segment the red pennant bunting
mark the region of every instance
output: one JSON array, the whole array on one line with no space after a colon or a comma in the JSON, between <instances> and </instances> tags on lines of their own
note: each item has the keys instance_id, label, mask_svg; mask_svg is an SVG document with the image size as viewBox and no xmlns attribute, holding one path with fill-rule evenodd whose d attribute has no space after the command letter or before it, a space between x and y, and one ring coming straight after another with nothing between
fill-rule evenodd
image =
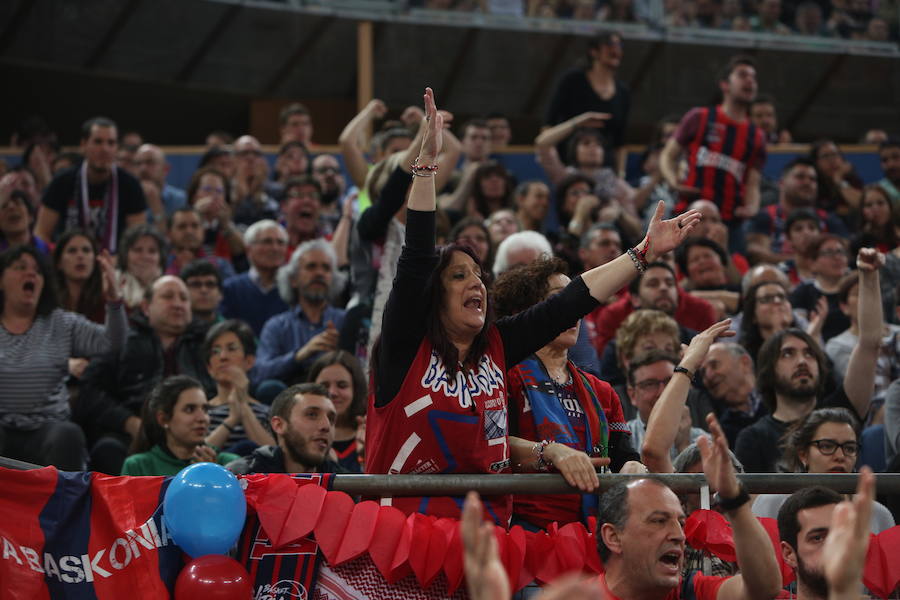
<instances>
[{"instance_id":1,"label":"red pennant bunting","mask_svg":"<svg viewBox=\"0 0 900 600\"><path fill-rule=\"evenodd\" d=\"M334 563L339 564L355 559L367 551L371 542L377 521L379 506L375 501L364 501L354 506L354 507Z\"/></svg>"},{"instance_id":2,"label":"red pennant bunting","mask_svg":"<svg viewBox=\"0 0 900 600\"><path fill-rule=\"evenodd\" d=\"M581 523L569 523L561 527L555 541L556 553L559 559L560 566L562 571L561 574L574 571L582 571L585 563L584 552L584 542L587 532Z\"/></svg>"},{"instance_id":3,"label":"red pennant bunting","mask_svg":"<svg viewBox=\"0 0 900 600\"><path fill-rule=\"evenodd\" d=\"M411 550L412 527L413 515L406 516L396 508L391 509L398 512L404 517L403 524L401 528L401 534L398 540L391 563L391 569L389 581L391 583L395 582L411 573L411 568L408 561Z\"/></svg>"},{"instance_id":4,"label":"red pennant bunting","mask_svg":"<svg viewBox=\"0 0 900 600\"><path fill-rule=\"evenodd\" d=\"M371 543L368 550L369 554L379 571L386 580L392 583L391 575L393 562L399 542L405 528L406 516L398 510L391 507L380 506L376 518L376 522Z\"/></svg>"},{"instance_id":5,"label":"red pennant bunting","mask_svg":"<svg viewBox=\"0 0 900 600\"><path fill-rule=\"evenodd\" d=\"M784 560L781 549L780 536L776 519L765 517L758 517L759 522L761 523L769 536L781 573L783 586L787 585L795 579L795 575L793 570Z\"/></svg>"},{"instance_id":6,"label":"red pennant bunting","mask_svg":"<svg viewBox=\"0 0 900 600\"><path fill-rule=\"evenodd\" d=\"M354 508L353 499L345 493L333 491L327 493L318 521L314 528L316 540L327 561L331 564L336 564L337 553L343 539Z\"/></svg>"},{"instance_id":7,"label":"red pennant bunting","mask_svg":"<svg viewBox=\"0 0 900 600\"><path fill-rule=\"evenodd\" d=\"M563 571L562 565L561 567L555 548L554 539L548 534L536 534L533 544L528 547L528 552L536 551L530 564L534 567L532 571L537 582L542 585L550 582L557 578Z\"/></svg>"},{"instance_id":8,"label":"red pennant bunting","mask_svg":"<svg viewBox=\"0 0 900 600\"><path fill-rule=\"evenodd\" d=\"M514 589L513 591L517 591L526 585L530 581L531 577L529 576L528 580L522 581L522 573L524 570L524 561L526 550L526 540L524 530L519 526L513 526L506 535L507 539L506 550L503 560L509 579Z\"/></svg>"},{"instance_id":9,"label":"red pennant bunting","mask_svg":"<svg viewBox=\"0 0 900 600\"><path fill-rule=\"evenodd\" d=\"M588 534L585 539L585 546L584 550L585 554L585 570L591 573L600 574L605 572L605 568L599 555L597 538L597 534Z\"/></svg>"},{"instance_id":10,"label":"red pennant bunting","mask_svg":"<svg viewBox=\"0 0 900 600\"><path fill-rule=\"evenodd\" d=\"M296 483L288 475L280 474L269 475L267 480L259 485L256 509L262 528L266 533L275 549L299 538L291 538L291 533L294 526L294 520L290 518L290 514L298 488ZM323 495L325 491L317 486L303 486L316 489Z\"/></svg>"},{"instance_id":11,"label":"red pennant bunting","mask_svg":"<svg viewBox=\"0 0 900 600\"><path fill-rule=\"evenodd\" d=\"M326 497L328 493L325 489L317 485L301 485L294 491L292 506L285 525L285 529L281 534L277 543L272 541L276 548L296 541L310 534L319 521Z\"/></svg>"},{"instance_id":12,"label":"red pennant bunting","mask_svg":"<svg viewBox=\"0 0 900 600\"><path fill-rule=\"evenodd\" d=\"M900 583L900 562L897 558L900 553L900 526L895 526L871 537L862 580L867 587L880 598L888 598Z\"/></svg>"},{"instance_id":13,"label":"red pennant bunting","mask_svg":"<svg viewBox=\"0 0 900 600\"><path fill-rule=\"evenodd\" d=\"M702 509L697 509L686 520L684 530L687 542L691 547L704 550L728 562L736 562L736 555L732 530L726 519L718 512Z\"/></svg>"},{"instance_id":14,"label":"red pennant bunting","mask_svg":"<svg viewBox=\"0 0 900 600\"><path fill-rule=\"evenodd\" d=\"M437 520L434 525L435 532L443 532L446 540L446 552L442 569L447 580L449 595L455 593L463 578L463 552L459 520L443 518Z\"/></svg>"},{"instance_id":15,"label":"red pennant bunting","mask_svg":"<svg viewBox=\"0 0 900 600\"><path fill-rule=\"evenodd\" d=\"M414 574L422 587L427 589L432 584L435 578L440 572L447 549L446 538L440 530L436 530L434 525L436 518L423 515L415 515L413 522L412 547L418 549L410 554L409 562Z\"/></svg>"}]
</instances>

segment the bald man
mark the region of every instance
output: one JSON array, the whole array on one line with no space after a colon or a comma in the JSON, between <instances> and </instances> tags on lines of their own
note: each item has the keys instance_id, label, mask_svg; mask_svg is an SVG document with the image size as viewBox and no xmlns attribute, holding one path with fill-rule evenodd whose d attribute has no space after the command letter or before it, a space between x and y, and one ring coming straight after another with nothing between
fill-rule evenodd
<instances>
[{"instance_id":1,"label":"bald man","mask_svg":"<svg viewBox=\"0 0 900 600\"><path fill-rule=\"evenodd\" d=\"M200 381L209 397L215 394L216 387L208 372L202 349L208 324L193 319L188 288L177 276L165 275L156 280L146 294L140 312L131 316L132 328L122 349L91 361L81 380L81 392L73 419L83 427L91 446L91 469L117 476L127 453L128 445L140 426L141 407L149 390L160 380L174 374L188 375Z\"/></svg>"},{"instance_id":2,"label":"bald man","mask_svg":"<svg viewBox=\"0 0 900 600\"><path fill-rule=\"evenodd\" d=\"M171 168L162 149L155 145L149 144L143 144L138 149L135 155L135 164L138 176L148 201L148 221L153 222L162 221L180 208L187 204L187 197L185 191L165 183Z\"/></svg>"}]
</instances>

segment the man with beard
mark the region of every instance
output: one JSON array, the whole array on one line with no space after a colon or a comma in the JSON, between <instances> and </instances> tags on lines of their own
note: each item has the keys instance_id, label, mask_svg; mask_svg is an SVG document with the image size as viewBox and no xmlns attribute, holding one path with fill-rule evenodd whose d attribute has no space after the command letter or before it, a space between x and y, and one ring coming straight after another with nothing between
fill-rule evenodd
<instances>
[{"instance_id":1,"label":"man with beard","mask_svg":"<svg viewBox=\"0 0 900 600\"><path fill-rule=\"evenodd\" d=\"M286 303L294 306L286 312L276 315L267 321L262 330L257 358L257 380L277 379L289 385L305 379L308 369L321 353L337 349L338 333L344 321L344 310L333 307L329 302L336 266L336 257L330 244L324 240L313 240L302 244L295 250L286 268L280 271L278 277L279 288Z\"/></svg>"},{"instance_id":2,"label":"man with beard","mask_svg":"<svg viewBox=\"0 0 900 600\"><path fill-rule=\"evenodd\" d=\"M799 157L792 160L784 167L779 185L779 199L777 204L767 206L754 217L746 237L748 259L754 263L766 262L776 264L794 258L796 249L792 247L787 237L788 232L787 221L792 213L798 209L807 209L814 210L819 220L819 230L845 236L847 232L845 226L837 217L815 207L818 194L818 180L816 167L810 159Z\"/></svg>"},{"instance_id":3,"label":"man with beard","mask_svg":"<svg viewBox=\"0 0 900 600\"><path fill-rule=\"evenodd\" d=\"M583 594L551 597L595 597L613 600L756 600L775 597L780 593L781 577L768 534L750 510L750 497L738 481L722 431L710 414L708 422L713 439L704 436L698 441L704 474L716 494L719 507L731 525L736 556L741 574L730 577L707 576L696 570L683 577L686 543L684 528L685 514L678 496L662 482L652 479L640 479L617 483L600 496L597 520L597 536L598 552L604 564L604 573L582 585ZM510 597L509 587L494 538L494 527L483 520L481 504L476 494L470 493L465 502L461 525L466 577L471 597L476 600L497 600Z\"/></svg>"},{"instance_id":4,"label":"man with beard","mask_svg":"<svg viewBox=\"0 0 900 600\"><path fill-rule=\"evenodd\" d=\"M859 340L851 355L843 382L833 394L824 396L827 363L825 355L815 340L802 330L791 328L778 332L767 340L760 350L757 362L757 384L759 392L770 413L742 431L737 437L735 453L748 472L775 472L776 464L781 456L780 441L789 426L817 408L830 407L843 407L851 411L860 421L865 422L874 388L875 367L880 348L883 320L878 270L884 263L884 256L873 249L864 248L859 251L857 261L860 278L858 304Z\"/></svg>"},{"instance_id":5,"label":"man with beard","mask_svg":"<svg viewBox=\"0 0 900 600\"><path fill-rule=\"evenodd\" d=\"M320 220L326 232L331 233L336 229L340 219L346 188L346 183L341 171L339 162L332 154L321 154L312 161L312 177L319 185L321 190L320 201L321 205Z\"/></svg>"},{"instance_id":6,"label":"man with beard","mask_svg":"<svg viewBox=\"0 0 900 600\"><path fill-rule=\"evenodd\" d=\"M262 473L324 473L345 472L338 464L328 458L333 440L336 411L325 387L314 383L305 383L289 387L278 394L271 406L269 422L276 439L276 446L262 446L255 449L252 454L229 463L226 468L237 474Z\"/></svg>"},{"instance_id":7,"label":"man with beard","mask_svg":"<svg viewBox=\"0 0 900 600\"><path fill-rule=\"evenodd\" d=\"M796 600L839 600L860 598L862 590L862 570L869 538L870 517L873 509L875 478L869 467L864 467L860 473L856 494L851 502L844 502L844 497L830 489L819 486L801 489L790 496L780 508L777 519L784 562L795 570L797 581ZM843 577L835 577L839 571ZM837 569L842 564L845 568Z\"/></svg>"},{"instance_id":8,"label":"man with beard","mask_svg":"<svg viewBox=\"0 0 900 600\"><path fill-rule=\"evenodd\" d=\"M50 183L44 192L35 227L35 235L46 242L50 242L65 229L79 227L93 234L102 249L106 249L115 255L119 238L127 228L146 222L146 203L143 191L136 177L117 167L116 162L118 143L117 125L112 121L102 117L94 117L82 125L81 148L84 159L81 164L62 171Z\"/></svg>"},{"instance_id":9,"label":"man with beard","mask_svg":"<svg viewBox=\"0 0 900 600\"><path fill-rule=\"evenodd\" d=\"M620 299L607 306L599 318L594 319L594 346L601 358L608 343L613 340L619 327L628 315L639 309L652 309L659 310L674 318L682 330L683 338L686 330L703 331L717 321L714 307L707 301L683 291L678 284L673 266L661 261L649 264L644 272L630 283L628 296ZM688 337L682 341L690 341Z\"/></svg>"},{"instance_id":10,"label":"man with beard","mask_svg":"<svg viewBox=\"0 0 900 600\"><path fill-rule=\"evenodd\" d=\"M189 264L197 260L205 260L213 264L219 271L224 279L235 275L234 266L224 258L206 253L203 247L203 232L202 219L200 213L190 206L177 209L168 219L168 236L171 247L171 252L167 261L166 274L177 275Z\"/></svg>"},{"instance_id":11,"label":"man with beard","mask_svg":"<svg viewBox=\"0 0 900 600\"><path fill-rule=\"evenodd\" d=\"M676 213L683 212L691 201L700 198L709 199L719 207L724 222L729 226L731 251L739 251L742 238L738 233L743 221L758 213L760 202L760 174L766 158L765 135L762 129L753 124L749 117L750 106L757 93L756 65L752 57L738 56L731 59L719 75L719 86L723 99L721 104L713 107L697 107L690 110L682 119L674 135L667 141L662 153L660 166L663 177L672 188L679 191L679 201L675 207ZM688 160L687 176L683 181L679 176L678 162L683 152Z\"/></svg>"}]
</instances>

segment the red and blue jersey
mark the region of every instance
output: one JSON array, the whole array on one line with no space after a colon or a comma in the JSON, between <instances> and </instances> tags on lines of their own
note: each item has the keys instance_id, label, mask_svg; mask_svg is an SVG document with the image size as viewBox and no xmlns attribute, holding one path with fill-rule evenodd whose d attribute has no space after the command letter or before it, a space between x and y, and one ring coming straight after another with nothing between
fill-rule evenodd
<instances>
[{"instance_id":1,"label":"red and blue jersey","mask_svg":"<svg viewBox=\"0 0 900 600\"><path fill-rule=\"evenodd\" d=\"M496 327L491 326L488 348L475 367L460 370L452 377L428 340L424 337L398 394L385 406L375 407L374 392L370 392L367 421L366 458L366 473L407 474L479 473L511 473L508 440L508 422L503 344ZM382 505L393 505L407 514L418 512L441 517L460 518L463 497L387 497L381 499ZM508 526L511 513L511 496L484 497L487 512L499 525Z\"/></svg>"}]
</instances>

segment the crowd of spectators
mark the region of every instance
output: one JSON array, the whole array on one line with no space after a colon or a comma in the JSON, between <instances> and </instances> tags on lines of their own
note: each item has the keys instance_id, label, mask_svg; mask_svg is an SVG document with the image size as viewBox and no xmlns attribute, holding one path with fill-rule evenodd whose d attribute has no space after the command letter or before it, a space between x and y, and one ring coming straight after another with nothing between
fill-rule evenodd
<instances>
[{"instance_id":1,"label":"crowd of spectators","mask_svg":"<svg viewBox=\"0 0 900 600\"><path fill-rule=\"evenodd\" d=\"M470 12L519 17L555 18L599 22L645 24L652 27L675 28L687 27L784 35L797 35L883 42L900 40L900 25L897 2L872 0L759 0L752 2L736 0L412 0L410 6L436 10Z\"/></svg>"},{"instance_id":2,"label":"crowd of spectators","mask_svg":"<svg viewBox=\"0 0 900 600\"><path fill-rule=\"evenodd\" d=\"M762 177L767 145L781 141L772 97L759 97L756 66L750 57L733 57L716 76L722 102L661 120L643 158L641 178L625 180L623 134L627 127L631 94L616 76L626 45L619 34L602 34L587 45L588 63L561 76L534 150L545 180L521 179L498 152L510 141L510 121L497 113L459 123L426 92L425 106L389 107L375 99L347 124L339 140L341 157L313 150L313 114L292 103L280 113L280 147L272 170L254 136L214 132L186 191L170 185L164 151L104 116L84 122L79 154L63 154L47 128L21 138L23 160L0 179L0 455L31 462L115 474L172 474L195 461L216 461L238 472L496 473L556 469L580 492L551 502L528 496L485 498L491 519L535 529L610 513L614 499L596 497L598 467L624 473L707 471L739 536L755 549L764 540L733 472L853 472L860 464L900 472L900 221L900 140L880 135L881 179L863 182L832 140L819 140L785 165L777 182ZM722 585L735 597L762 598L775 588L768 559L748 565L755 578ZM437 497L381 499L406 511L459 517L461 501ZM625 525L627 509L603 539L612 575L623 552L612 531ZM792 499L757 498L752 512L780 518ZM875 505L878 531L894 524L896 497ZM674 493L647 483L647 498L679 506ZM682 537L677 555L659 558L677 576L685 566Z\"/></svg>"}]
</instances>

